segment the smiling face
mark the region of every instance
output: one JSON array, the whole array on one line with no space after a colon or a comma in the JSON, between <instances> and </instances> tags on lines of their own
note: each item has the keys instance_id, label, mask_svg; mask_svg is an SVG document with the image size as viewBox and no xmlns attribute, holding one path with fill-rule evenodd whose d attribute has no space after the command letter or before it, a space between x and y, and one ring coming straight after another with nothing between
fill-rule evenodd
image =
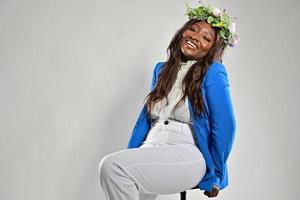
<instances>
[{"instance_id":1,"label":"smiling face","mask_svg":"<svg viewBox=\"0 0 300 200\"><path fill-rule=\"evenodd\" d=\"M181 50L184 55L184 60L197 60L204 57L212 47L214 44L216 36L216 32L212 26L208 23L204 21L201 21L194 23L190 28L183 32L183 33L180 45Z\"/></svg>"}]
</instances>

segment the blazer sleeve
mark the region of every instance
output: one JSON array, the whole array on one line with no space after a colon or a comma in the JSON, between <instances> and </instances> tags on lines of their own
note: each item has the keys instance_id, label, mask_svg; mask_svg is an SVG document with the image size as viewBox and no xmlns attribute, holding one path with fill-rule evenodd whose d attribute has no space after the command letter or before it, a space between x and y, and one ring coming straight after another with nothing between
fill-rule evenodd
<instances>
[{"instance_id":1,"label":"blazer sleeve","mask_svg":"<svg viewBox=\"0 0 300 200\"><path fill-rule=\"evenodd\" d=\"M209 144L210 151L215 167L215 172L216 176L215 178L214 185L219 186L222 182L225 177L226 163L233 144L235 134L236 126L236 122L231 98L228 79L227 73L225 67L222 63L216 63L208 73L206 78L205 83L206 98L210 115L209 114L209 118L211 130Z\"/></svg>"},{"instance_id":2,"label":"blazer sleeve","mask_svg":"<svg viewBox=\"0 0 300 200\"><path fill-rule=\"evenodd\" d=\"M163 65L163 62L158 62L153 69L152 75L152 79L150 88L151 92L155 87L157 80L158 76L157 78L158 74L158 70L162 63Z\"/></svg>"},{"instance_id":3,"label":"blazer sleeve","mask_svg":"<svg viewBox=\"0 0 300 200\"><path fill-rule=\"evenodd\" d=\"M141 144L143 140L145 135L149 130L151 125L150 124L151 122L147 116L147 109L146 105L143 105L142 109L139 114L136 121L133 129L131 134L127 145L127 149L139 147ZM158 69L159 68L161 61L154 66L154 67L152 71L152 79L150 87L151 91L153 90L155 86L157 81Z\"/></svg>"}]
</instances>

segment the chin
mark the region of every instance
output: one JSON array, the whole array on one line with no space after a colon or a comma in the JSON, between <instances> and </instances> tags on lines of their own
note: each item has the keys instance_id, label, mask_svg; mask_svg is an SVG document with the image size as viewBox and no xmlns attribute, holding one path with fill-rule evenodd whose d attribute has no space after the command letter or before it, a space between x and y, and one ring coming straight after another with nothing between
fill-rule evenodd
<instances>
[{"instance_id":1,"label":"chin","mask_svg":"<svg viewBox=\"0 0 300 200\"><path fill-rule=\"evenodd\" d=\"M183 53L185 59L192 60L196 60L198 59L194 56L189 54L185 54Z\"/></svg>"},{"instance_id":2,"label":"chin","mask_svg":"<svg viewBox=\"0 0 300 200\"><path fill-rule=\"evenodd\" d=\"M192 54L186 53L190 50L187 50L183 48L181 48L181 50L182 56L186 59L190 59L188 60L195 59L196 59L194 55Z\"/></svg>"}]
</instances>

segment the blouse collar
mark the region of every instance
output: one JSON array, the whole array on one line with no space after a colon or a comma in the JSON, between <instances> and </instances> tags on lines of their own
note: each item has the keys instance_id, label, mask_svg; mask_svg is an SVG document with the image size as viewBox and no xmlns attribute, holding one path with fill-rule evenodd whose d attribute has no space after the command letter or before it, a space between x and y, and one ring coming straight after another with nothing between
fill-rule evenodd
<instances>
[{"instance_id":1,"label":"blouse collar","mask_svg":"<svg viewBox=\"0 0 300 200\"><path fill-rule=\"evenodd\" d=\"M198 61L196 60L189 60L186 62L181 62L181 68L188 68L192 65Z\"/></svg>"}]
</instances>

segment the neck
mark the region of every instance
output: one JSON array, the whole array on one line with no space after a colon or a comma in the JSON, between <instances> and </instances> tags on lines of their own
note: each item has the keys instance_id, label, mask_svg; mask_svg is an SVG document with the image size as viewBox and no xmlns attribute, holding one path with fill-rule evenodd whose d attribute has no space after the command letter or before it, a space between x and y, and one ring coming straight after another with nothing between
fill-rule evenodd
<instances>
[{"instance_id":1,"label":"neck","mask_svg":"<svg viewBox=\"0 0 300 200\"><path fill-rule=\"evenodd\" d=\"M190 59L187 59L183 60L180 62L185 63L193 63L198 61L196 60Z\"/></svg>"}]
</instances>

